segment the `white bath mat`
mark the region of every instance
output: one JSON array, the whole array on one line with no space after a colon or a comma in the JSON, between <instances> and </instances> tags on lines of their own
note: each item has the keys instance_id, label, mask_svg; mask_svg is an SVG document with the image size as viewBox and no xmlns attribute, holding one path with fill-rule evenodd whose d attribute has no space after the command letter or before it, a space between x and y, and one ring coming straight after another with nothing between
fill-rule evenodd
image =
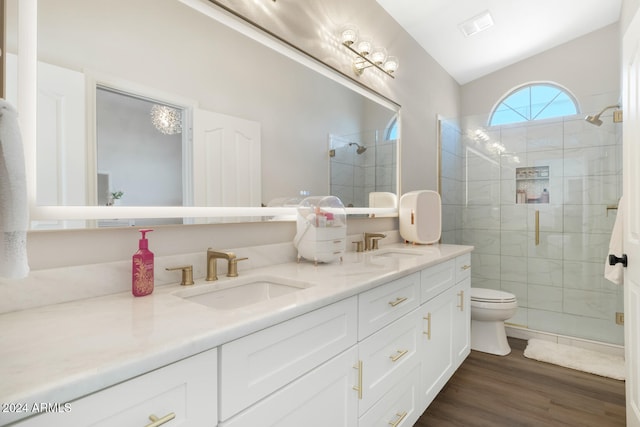
<instances>
[{"instance_id":1,"label":"white bath mat","mask_svg":"<svg viewBox=\"0 0 640 427\"><path fill-rule=\"evenodd\" d=\"M623 357L571 346L560 344L538 339L529 339L528 344L524 352L524 356L528 358L549 363L594 374L619 380L625 380L625 369Z\"/></svg>"}]
</instances>

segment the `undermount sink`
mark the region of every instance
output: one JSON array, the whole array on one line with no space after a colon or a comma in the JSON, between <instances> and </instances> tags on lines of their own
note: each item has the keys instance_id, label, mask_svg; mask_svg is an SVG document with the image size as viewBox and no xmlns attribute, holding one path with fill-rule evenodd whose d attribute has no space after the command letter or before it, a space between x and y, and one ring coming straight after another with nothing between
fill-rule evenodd
<instances>
[{"instance_id":1,"label":"undermount sink","mask_svg":"<svg viewBox=\"0 0 640 427\"><path fill-rule=\"evenodd\" d=\"M231 310L270 300L292 293L300 291L309 287L307 283L294 281L282 278L266 277L253 278L240 282L236 282L235 279L222 284L214 283L201 285L197 285L193 288L180 291L173 294L186 300L198 303L217 310Z\"/></svg>"},{"instance_id":2,"label":"undermount sink","mask_svg":"<svg viewBox=\"0 0 640 427\"><path fill-rule=\"evenodd\" d=\"M411 258L425 255L423 251L410 249L398 248L385 248L378 250L371 254L376 257L399 258Z\"/></svg>"}]
</instances>

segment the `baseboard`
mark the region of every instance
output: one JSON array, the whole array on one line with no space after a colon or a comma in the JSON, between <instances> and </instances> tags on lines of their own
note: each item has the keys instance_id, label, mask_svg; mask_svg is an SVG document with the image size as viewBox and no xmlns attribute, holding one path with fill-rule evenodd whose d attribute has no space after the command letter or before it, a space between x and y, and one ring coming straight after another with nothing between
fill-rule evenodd
<instances>
[{"instance_id":1,"label":"baseboard","mask_svg":"<svg viewBox=\"0 0 640 427\"><path fill-rule=\"evenodd\" d=\"M532 330L521 326L515 325L505 324L506 334L510 337L527 340L531 338L536 338L561 344L583 348L608 354L624 357L624 346L595 341L561 335L545 332Z\"/></svg>"}]
</instances>

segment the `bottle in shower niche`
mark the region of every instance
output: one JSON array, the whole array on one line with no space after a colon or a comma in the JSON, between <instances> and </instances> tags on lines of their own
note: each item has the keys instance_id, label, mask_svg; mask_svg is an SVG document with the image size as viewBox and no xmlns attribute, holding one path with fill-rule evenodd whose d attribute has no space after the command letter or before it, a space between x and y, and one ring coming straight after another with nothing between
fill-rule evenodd
<instances>
[{"instance_id":1,"label":"bottle in shower niche","mask_svg":"<svg viewBox=\"0 0 640 427\"><path fill-rule=\"evenodd\" d=\"M540 197L540 203L549 203L549 193L545 187Z\"/></svg>"},{"instance_id":2,"label":"bottle in shower niche","mask_svg":"<svg viewBox=\"0 0 640 427\"><path fill-rule=\"evenodd\" d=\"M154 230L148 229L142 229L138 231L141 233L142 237L139 241L139 248L132 258L132 294L136 297L148 295L152 293L154 288L154 255L148 248L148 241L145 234Z\"/></svg>"}]
</instances>

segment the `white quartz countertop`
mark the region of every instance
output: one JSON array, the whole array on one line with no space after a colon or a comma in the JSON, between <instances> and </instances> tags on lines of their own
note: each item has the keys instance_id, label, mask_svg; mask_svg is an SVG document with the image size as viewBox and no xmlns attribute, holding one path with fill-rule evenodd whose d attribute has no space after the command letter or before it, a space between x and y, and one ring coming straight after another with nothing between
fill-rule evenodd
<instances>
[{"instance_id":1,"label":"white quartz countertop","mask_svg":"<svg viewBox=\"0 0 640 427\"><path fill-rule=\"evenodd\" d=\"M470 252L471 246L445 245L426 246L395 244L386 246L377 251L345 254L343 262L316 265L309 261L292 262L244 271L236 278L221 277L215 283L196 278L196 284L189 287L170 285L158 287L150 296L135 298L128 292L29 309L0 315L0 404L64 403L246 335L362 292L395 279ZM279 278L304 283L307 288L266 301L236 309L216 310L174 295L205 287L226 287L264 277ZM0 412L0 425L31 414ZM399 249L421 252L420 256L394 256L388 252Z\"/></svg>"}]
</instances>

